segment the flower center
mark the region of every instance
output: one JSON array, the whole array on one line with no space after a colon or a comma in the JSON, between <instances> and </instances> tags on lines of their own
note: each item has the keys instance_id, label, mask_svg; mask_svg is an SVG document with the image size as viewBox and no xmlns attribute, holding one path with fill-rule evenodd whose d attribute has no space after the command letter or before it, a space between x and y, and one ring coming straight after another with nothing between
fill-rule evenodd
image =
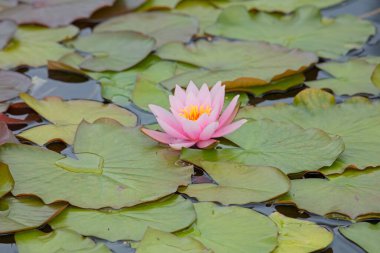
<instances>
[{"instance_id":1,"label":"flower center","mask_svg":"<svg viewBox=\"0 0 380 253\"><path fill-rule=\"evenodd\" d=\"M179 115L187 119L194 121L198 119L201 115L205 113L209 115L210 115L212 109L208 104L207 106L203 105L200 106L196 105L189 105L182 109L180 114Z\"/></svg>"}]
</instances>

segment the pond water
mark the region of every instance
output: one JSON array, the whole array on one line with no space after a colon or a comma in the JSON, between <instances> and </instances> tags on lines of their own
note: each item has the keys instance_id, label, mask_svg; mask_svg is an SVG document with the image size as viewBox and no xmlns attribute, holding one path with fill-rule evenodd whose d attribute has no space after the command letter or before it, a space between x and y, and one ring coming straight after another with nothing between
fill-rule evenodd
<instances>
[{"instance_id":1,"label":"pond water","mask_svg":"<svg viewBox=\"0 0 380 253\"><path fill-rule=\"evenodd\" d=\"M35 86L29 93L38 99L48 96L59 96L65 99L87 99L99 101L106 103L101 95L101 87L96 81L88 80L82 76L54 71L49 71L45 68L38 68L34 69L19 69L19 71L24 73L31 77L37 77L48 81L43 84ZM320 252L329 253L365 253L362 249L343 237L337 230L337 226L349 225L350 222L339 220L329 219L298 210L294 206L266 204L252 204L243 206L253 209L261 213L268 215L275 211L285 214L289 217L299 218L315 222L326 227L334 232L335 238L330 247ZM372 21L380 27L380 0L350 0L340 5L324 10L324 14L328 16L333 16L341 14L348 13L363 17ZM272 92L263 96L263 98L250 98L250 103L261 105L268 105L279 102L291 103L293 96L306 87L302 86L283 92ZM37 119L28 125L12 125L11 129L16 133L28 128L39 124L43 124L43 120L35 114L22 103L16 104L20 101L14 100L15 105L11 106L8 112L11 116L24 118L25 114L32 118ZM358 50L350 52L345 58L355 56L375 55L380 56L380 45L379 36L371 39L365 46L363 50ZM0 253L16 253L17 249L15 245L13 236L0 236ZM127 106L127 108L138 115L139 124L149 124L154 123L154 118L151 114L146 112L132 104ZM120 242L112 243L103 241L114 253L131 253L135 251L130 248L126 242ZM71 154L71 147L59 142L47 145L49 149L66 154ZM318 73L316 69L308 72L308 80L317 79L325 77L323 73ZM200 173L193 178L196 182L207 180L207 176ZM311 174L305 176L316 177L322 176L317 174ZM337 101L342 101L346 97L337 97ZM380 220L373 220L374 224Z\"/></svg>"}]
</instances>

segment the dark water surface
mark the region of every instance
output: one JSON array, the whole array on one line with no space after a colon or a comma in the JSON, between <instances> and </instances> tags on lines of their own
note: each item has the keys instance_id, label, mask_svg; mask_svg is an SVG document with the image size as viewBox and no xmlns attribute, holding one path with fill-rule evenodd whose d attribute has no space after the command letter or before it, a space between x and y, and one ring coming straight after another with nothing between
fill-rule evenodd
<instances>
[{"instance_id":1,"label":"dark water surface","mask_svg":"<svg viewBox=\"0 0 380 253\"><path fill-rule=\"evenodd\" d=\"M19 69L31 77L37 77L47 80L45 84L35 85L30 94L40 99L46 96L59 96L65 99L88 99L105 102L101 96L101 87L96 81L90 80L80 76L59 72L48 72L46 68L38 68L29 70ZM245 206L267 215L275 211L281 212L289 217L303 219L315 222L333 231L335 236L334 241L330 247L320 252L327 253L366 253L362 249L343 237L338 231L338 226L350 225L350 222L346 221L329 219L319 216L300 211L293 206L287 205L257 204L250 204ZM323 11L324 15L333 17L337 15L349 13L370 20L375 23L380 31L380 0L349 0L342 4ZM262 98L251 98L251 104L268 105L279 102L284 102L291 103L293 99L292 97L306 86L301 86L290 90L285 93L278 93L274 92L266 95ZM18 117L24 117L25 114L38 121L27 125L11 126L11 129L16 133L27 128L44 123L37 115L21 103L10 108L8 112L13 116ZM377 35L369 41L362 50L356 50L351 52L346 56L341 58L344 59L353 56L362 56L371 55L380 56L380 35ZM14 242L13 235L7 236L0 236L0 253L18 253L17 248ZM135 105L130 105L126 107L139 116L139 124L149 124L154 122L152 115L139 109ZM105 243L114 253L134 253L133 249L129 248L128 244L124 242L120 242L112 243L99 240ZM71 147L67 147L64 143L53 143L46 146L50 149L67 155L71 153ZM308 79L322 78L325 74L316 72L316 70L311 70ZM206 176L201 174L194 177L194 181L201 181L208 180ZM345 97L337 97L337 101L345 100ZM374 223L379 221L373 220ZM16 103L20 101L15 100Z\"/></svg>"}]
</instances>

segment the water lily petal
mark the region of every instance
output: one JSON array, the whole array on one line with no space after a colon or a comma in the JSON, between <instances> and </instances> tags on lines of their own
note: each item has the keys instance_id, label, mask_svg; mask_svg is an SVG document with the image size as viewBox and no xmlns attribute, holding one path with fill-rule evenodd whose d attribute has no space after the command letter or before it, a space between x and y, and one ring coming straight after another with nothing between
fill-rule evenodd
<instances>
[{"instance_id":1,"label":"water lily petal","mask_svg":"<svg viewBox=\"0 0 380 253\"><path fill-rule=\"evenodd\" d=\"M235 117L238 111L239 107L237 107L238 99L239 99L239 95L236 95L227 107L222 114L219 119L219 123L221 128L231 123Z\"/></svg>"},{"instance_id":2,"label":"water lily petal","mask_svg":"<svg viewBox=\"0 0 380 253\"><path fill-rule=\"evenodd\" d=\"M183 89L178 85L176 85L174 92L174 96L178 98L180 100L185 101L186 97L186 93L184 89Z\"/></svg>"},{"instance_id":3,"label":"water lily petal","mask_svg":"<svg viewBox=\"0 0 380 253\"><path fill-rule=\"evenodd\" d=\"M169 144L170 147L176 150L181 150L183 148L187 148L192 146L195 145L196 142L194 141L185 141L183 142L177 143L173 143Z\"/></svg>"},{"instance_id":4,"label":"water lily petal","mask_svg":"<svg viewBox=\"0 0 380 253\"><path fill-rule=\"evenodd\" d=\"M199 123L197 121L193 121L185 119L180 123L182 123L182 127L186 135L192 140L197 140L199 137L201 130L202 130Z\"/></svg>"},{"instance_id":5,"label":"water lily petal","mask_svg":"<svg viewBox=\"0 0 380 253\"><path fill-rule=\"evenodd\" d=\"M169 135L166 133L161 132L153 130L142 128L141 131L145 134L157 141L161 143L167 144L171 143L173 138Z\"/></svg>"},{"instance_id":6,"label":"water lily petal","mask_svg":"<svg viewBox=\"0 0 380 253\"><path fill-rule=\"evenodd\" d=\"M209 147L213 145L218 141L213 139L212 139L208 139L210 140L200 141L196 144L198 148L205 148Z\"/></svg>"},{"instance_id":7,"label":"water lily petal","mask_svg":"<svg viewBox=\"0 0 380 253\"><path fill-rule=\"evenodd\" d=\"M198 94L198 98L200 105L207 106L211 106L211 95L208 87L207 84L203 84Z\"/></svg>"},{"instance_id":8,"label":"water lily petal","mask_svg":"<svg viewBox=\"0 0 380 253\"><path fill-rule=\"evenodd\" d=\"M221 137L225 135L227 135L233 132L239 128L248 121L245 119L243 119L232 123L217 130L212 137L214 138Z\"/></svg>"},{"instance_id":9,"label":"water lily petal","mask_svg":"<svg viewBox=\"0 0 380 253\"><path fill-rule=\"evenodd\" d=\"M218 122L213 122L205 127L199 136L199 139L203 141L208 140L210 139L218 128L219 124Z\"/></svg>"},{"instance_id":10,"label":"water lily petal","mask_svg":"<svg viewBox=\"0 0 380 253\"><path fill-rule=\"evenodd\" d=\"M178 114L182 112L181 111L185 106L184 101L185 103L186 97L185 98L185 99L180 98L176 96L170 95L169 98L171 112L174 114Z\"/></svg>"},{"instance_id":11,"label":"water lily petal","mask_svg":"<svg viewBox=\"0 0 380 253\"><path fill-rule=\"evenodd\" d=\"M179 124L175 125L177 126L172 126L170 125L165 121L159 118L157 118L157 122L164 131L171 136L175 138L183 139L187 139L187 138L183 133L183 129L181 129L181 125Z\"/></svg>"},{"instance_id":12,"label":"water lily petal","mask_svg":"<svg viewBox=\"0 0 380 253\"><path fill-rule=\"evenodd\" d=\"M196 96L193 92L189 92L186 97L185 106L197 106L199 105L199 101L197 95Z\"/></svg>"},{"instance_id":13,"label":"water lily petal","mask_svg":"<svg viewBox=\"0 0 380 253\"><path fill-rule=\"evenodd\" d=\"M195 95L193 96L197 96L199 92L199 91L196 85L195 85L193 81L190 81L188 86L186 90L186 95L189 95L191 93Z\"/></svg>"}]
</instances>

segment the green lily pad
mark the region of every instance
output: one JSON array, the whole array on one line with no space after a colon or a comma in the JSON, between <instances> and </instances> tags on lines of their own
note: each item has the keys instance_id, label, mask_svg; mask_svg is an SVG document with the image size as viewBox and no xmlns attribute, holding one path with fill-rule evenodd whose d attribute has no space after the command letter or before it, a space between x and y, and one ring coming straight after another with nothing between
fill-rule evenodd
<instances>
[{"instance_id":1,"label":"green lily pad","mask_svg":"<svg viewBox=\"0 0 380 253\"><path fill-rule=\"evenodd\" d=\"M287 192L290 187L290 183L288 177L275 168L267 167L256 167L230 163L219 163L201 162L202 168L206 171L208 175L212 177L215 183L192 184L180 191L180 192L196 198L201 201L215 201L226 205L233 204L243 204L255 202L263 202L277 197Z\"/></svg>"},{"instance_id":2,"label":"green lily pad","mask_svg":"<svg viewBox=\"0 0 380 253\"><path fill-rule=\"evenodd\" d=\"M255 86L263 86L268 84L273 81L301 72L317 61L317 57L313 54L304 52L297 50L291 50L275 45L257 42L245 42L221 40L209 41L203 40L199 40L191 44L185 45L178 43L170 43L163 46L157 51L157 55L163 59L179 61L201 67L201 69L184 73L161 83L169 89L174 88L175 83L185 87L191 80L200 85L204 83L213 84L221 80L226 86L227 90L239 91L245 88Z\"/></svg>"},{"instance_id":3,"label":"green lily pad","mask_svg":"<svg viewBox=\"0 0 380 253\"><path fill-rule=\"evenodd\" d=\"M220 162L235 162L247 165L269 166L278 168L287 174L296 173L309 170L317 170L322 167L331 165L344 150L344 145L342 139L338 136L332 136L318 129L310 129L306 130L294 124L265 120L251 121L245 124L235 132L225 137L240 147L209 150L183 149L181 159L195 164L199 166L203 161Z\"/></svg>"},{"instance_id":4,"label":"green lily pad","mask_svg":"<svg viewBox=\"0 0 380 253\"><path fill-rule=\"evenodd\" d=\"M340 227L339 230L344 236L358 245L362 248L369 253L375 253L379 250L380 227L380 223L374 224L364 222L360 222L362 223L357 223L352 225L348 227Z\"/></svg>"},{"instance_id":5,"label":"green lily pad","mask_svg":"<svg viewBox=\"0 0 380 253\"><path fill-rule=\"evenodd\" d=\"M73 146L76 159L62 155L52 151L33 146L12 144L6 144L0 147L0 159L8 165L16 184L11 192L15 195L31 194L39 196L45 203L52 203L58 200L64 200L77 207L98 209L104 207L121 208L159 199L176 191L178 186L189 184L192 171L192 167L179 167L174 164L178 159L178 153L169 149L162 148L141 133L138 128L127 128L111 120L99 120L92 124L83 122L79 125ZM74 185L68 188L67 185Z\"/></svg>"},{"instance_id":6,"label":"green lily pad","mask_svg":"<svg viewBox=\"0 0 380 253\"><path fill-rule=\"evenodd\" d=\"M233 0L211 0L213 4L214 4L221 8L226 8L231 6L240 5L244 6L249 9L254 9L262 11L271 12L281 12L288 13L292 12L301 7L306 6L313 6L321 9L329 7L340 3L345 0L317 0L319 1L311 0L280 0L282 1L274 0L237 0L239 1Z\"/></svg>"},{"instance_id":7,"label":"green lily pad","mask_svg":"<svg viewBox=\"0 0 380 253\"><path fill-rule=\"evenodd\" d=\"M49 253L53 252L68 253L112 253L103 243L96 243L88 238L84 238L80 235L72 231L68 230L56 230L49 233L45 233L41 231L37 230L33 230L17 233L16 233L15 237L17 248L20 253Z\"/></svg>"},{"instance_id":8,"label":"green lily pad","mask_svg":"<svg viewBox=\"0 0 380 253\"><path fill-rule=\"evenodd\" d=\"M328 230L327 229L309 221L293 219L294 218L289 218L277 212L270 214L269 217L275 222L278 227L279 233L279 239L278 237L279 244L273 253L292 253L315 252L319 250L322 250L327 247L332 243L333 239L333 233Z\"/></svg>"},{"instance_id":9,"label":"green lily pad","mask_svg":"<svg viewBox=\"0 0 380 253\"><path fill-rule=\"evenodd\" d=\"M70 26L52 29L34 26L20 26L18 29L13 38L4 49L0 51L0 68L7 69L17 67L23 65L27 65L33 67L37 67L46 65L48 60L57 60L69 53L74 51L61 45L58 42L74 37L78 33L78 29L74 26Z\"/></svg>"},{"instance_id":10,"label":"green lily pad","mask_svg":"<svg viewBox=\"0 0 380 253\"><path fill-rule=\"evenodd\" d=\"M181 0L147 0L138 10L142 11L161 10L166 10L175 8L176 6Z\"/></svg>"},{"instance_id":11,"label":"green lily pad","mask_svg":"<svg viewBox=\"0 0 380 253\"><path fill-rule=\"evenodd\" d=\"M95 33L102 32L134 31L143 33L156 39L156 46L158 47L169 42L188 42L194 34L196 34L198 30L198 22L196 18L190 16L167 12L160 12L148 12L127 14L110 19L103 23L102 23L95 28Z\"/></svg>"},{"instance_id":12,"label":"green lily pad","mask_svg":"<svg viewBox=\"0 0 380 253\"><path fill-rule=\"evenodd\" d=\"M376 85L376 87L380 86L380 64L378 64L375 68L371 76L371 80L374 85Z\"/></svg>"},{"instance_id":13,"label":"green lily pad","mask_svg":"<svg viewBox=\"0 0 380 253\"><path fill-rule=\"evenodd\" d=\"M1 71L0 69L0 102L5 101L12 99L16 97L21 93L27 91L32 84L31 80L26 76L22 74L16 72L10 71Z\"/></svg>"},{"instance_id":14,"label":"green lily pad","mask_svg":"<svg viewBox=\"0 0 380 253\"><path fill-rule=\"evenodd\" d=\"M298 94L294 100L294 105L279 104L274 106L254 107L248 106L240 110L237 118L265 119L265 118L280 122L290 122L298 125L306 129L317 128L322 130L330 134L341 136L344 142L345 149L333 167L321 170L326 174L343 172L345 168L352 167L363 170L368 167L374 167L380 165L380 160L378 155L380 151L380 132L378 127L380 119L380 104L376 102L371 103L369 100L361 99L349 100L340 104L335 104L335 100L333 96L327 92L316 89L307 89Z\"/></svg>"},{"instance_id":15,"label":"green lily pad","mask_svg":"<svg viewBox=\"0 0 380 253\"><path fill-rule=\"evenodd\" d=\"M380 207L378 204L380 193L380 187L378 183L380 179L380 169L368 169L364 171L352 170L347 170L342 174L329 175L326 179L320 179L316 178L291 180L291 189L288 194L281 202L288 202L295 203L298 208L321 215L325 215L329 217L340 217L341 216L360 220L361 216L371 217L377 217L380 212Z\"/></svg>"},{"instance_id":16,"label":"green lily pad","mask_svg":"<svg viewBox=\"0 0 380 253\"><path fill-rule=\"evenodd\" d=\"M377 64L373 63L374 58L368 58L368 62L366 58L354 58L344 63L334 62L330 62L319 64L318 68L326 72L335 78L331 78L321 79L314 81L306 82L306 85L313 88L327 88L332 90L334 94L341 95L353 95L361 93L371 94L378 95L380 92L380 84L376 85L376 83L372 82L371 78ZM380 59L377 59L377 62L380 63Z\"/></svg>"},{"instance_id":17,"label":"green lily pad","mask_svg":"<svg viewBox=\"0 0 380 253\"><path fill-rule=\"evenodd\" d=\"M337 58L342 55L346 54L349 50L359 48L367 41L368 37L376 33L375 28L371 22L348 15L343 15L333 19L323 18L318 9L311 7L304 7L297 10L294 14L281 16L260 12L250 14L245 7L240 6L236 6L225 9L220 15L217 22L206 29L206 33L214 35L237 39L256 41L265 41L276 44L279 44L289 48L295 48L313 52L321 57L328 58ZM264 27L268 27L268 29L261 29Z\"/></svg>"},{"instance_id":18,"label":"green lily pad","mask_svg":"<svg viewBox=\"0 0 380 253\"><path fill-rule=\"evenodd\" d=\"M5 21L0 21L0 50L4 48L13 37L17 30L17 26L13 21L7 20L3 20Z\"/></svg>"},{"instance_id":19,"label":"green lily pad","mask_svg":"<svg viewBox=\"0 0 380 253\"><path fill-rule=\"evenodd\" d=\"M49 224L55 229L67 229L75 231L82 235L93 236L111 241L126 240L132 240L137 241L142 239L148 227L168 232L173 232L187 227L195 221L195 212L191 202L178 195L173 196L154 202L143 204L137 206L115 210L110 209L100 210L82 209L75 207L69 207Z\"/></svg>"},{"instance_id":20,"label":"green lily pad","mask_svg":"<svg viewBox=\"0 0 380 253\"><path fill-rule=\"evenodd\" d=\"M66 208L67 204L62 202L58 203L54 203L49 205L45 205L39 200L35 198L26 197L20 198L8 197L0 199L0 234L14 233L15 232L26 230L38 227L46 223Z\"/></svg>"},{"instance_id":21,"label":"green lily pad","mask_svg":"<svg viewBox=\"0 0 380 253\"><path fill-rule=\"evenodd\" d=\"M77 49L84 52L91 53L92 57L83 61L80 65L82 69L99 72L104 71L121 71L132 67L142 61L153 49L155 45L155 40L148 36L140 33L129 31L120 31L116 32L101 32L92 34L88 36L79 37L76 41L73 42L73 46Z\"/></svg>"},{"instance_id":22,"label":"green lily pad","mask_svg":"<svg viewBox=\"0 0 380 253\"><path fill-rule=\"evenodd\" d=\"M0 163L0 198L2 197L13 189L14 183L12 176L9 171L8 167L5 164L1 163Z\"/></svg>"},{"instance_id":23,"label":"green lily pad","mask_svg":"<svg viewBox=\"0 0 380 253\"><path fill-rule=\"evenodd\" d=\"M75 133L81 121L85 120L89 122L93 122L98 119L103 118L108 118L113 119L126 126L132 126L136 125L137 119L135 115L127 110L112 104L103 105L103 103L86 100L78 100L64 101L58 97L48 97L43 100L38 100L26 93L19 95L28 105L42 116L53 124L34 127L22 132L18 136L36 143L42 145L54 140L61 140L69 144L74 142Z\"/></svg>"},{"instance_id":24,"label":"green lily pad","mask_svg":"<svg viewBox=\"0 0 380 253\"><path fill-rule=\"evenodd\" d=\"M183 238L185 236L190 237L200 242L215 253L244 253L248 252L253 253L267 253L272 252L277 245L277 229L275 224L267 217L250 209L235 206L227 207L223 207L210 203L205 202L194 204L197 216L197 220L191 229L179 233Z\"/></svg>"},{"instance_id":25,"label":"green lily pad","mask_svg":"<svg viewBox=\"0 0 380 253\"><path fill-rule=\"evenodd\" d=\"M208 250L199 242L191 238L186 237L184 238L180 238L172 234L150 228L148 228L140 244L138 245L136 253L213 253Z\"/></svg>"}]
</instances>

